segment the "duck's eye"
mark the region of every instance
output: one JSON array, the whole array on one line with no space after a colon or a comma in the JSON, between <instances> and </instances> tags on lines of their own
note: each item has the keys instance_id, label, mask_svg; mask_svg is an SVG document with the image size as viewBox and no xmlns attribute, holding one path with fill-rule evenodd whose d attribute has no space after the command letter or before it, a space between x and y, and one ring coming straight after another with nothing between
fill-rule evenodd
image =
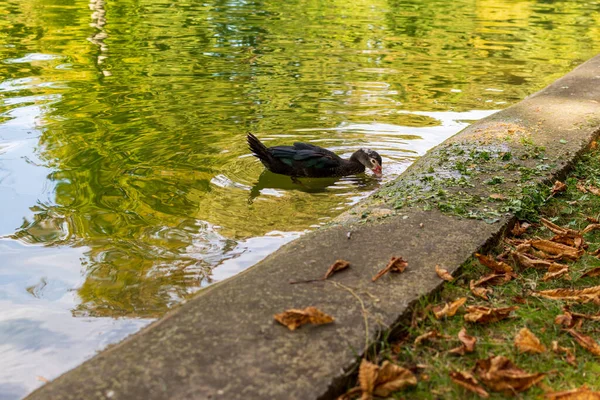
<instances>
[{"instance_id":1,"label":"duck's eye","mask_svg":"<svg viewBox=\"0 0 600 400\"><path fill-rule=\"evenodd\" d=\"M370 161L372 165L376 166L378 164L376 159L372 158L371 157Z\"/></svg>"}]
</instances>

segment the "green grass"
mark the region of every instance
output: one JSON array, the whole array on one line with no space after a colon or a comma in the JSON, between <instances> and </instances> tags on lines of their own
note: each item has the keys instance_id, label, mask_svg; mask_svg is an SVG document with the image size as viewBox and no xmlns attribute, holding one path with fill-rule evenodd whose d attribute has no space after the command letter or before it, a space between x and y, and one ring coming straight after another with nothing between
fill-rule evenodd
<instances>
[{"instance_id":1,"label":"green grass","mask_svg":"<svg viewBox=\"0 0 600 400\"><path fill-rule=\"evenodd\" d=\"M471 370L477 360L496 355L506 356L521 368L529 372L543 372L548 373L542 384L518 395L522 398L536 398L544 393L543 388L558 391L571 389L587 384L591 389L600 390L600 359L578 345L571 336L554 323L554 318L561 313L565 302L531 297L531 291L567 287L579 288L600 285L600 277L579 279L585 270L600 266L600 260L586 253L576 262L570 264L570 280L562 278L546 282L541 281L545 271L527 269L522 271L510 261L519 277L502 286L494 286L489 302L472 295L469 289L469 282L491 271L474 260L467 262L455 276L455 282L445 284L443 290L432 297L422 301L414 308L411 326L406 328L404 337L394 342L384 340L376 346L379 350L369 355L370 359L379 363L388 359L418 372L419 383L415 388L396 393L394 398L445 399L479 398L455 384L448 378L451 370ZM600 196L580 192L576 187L577 181L600 187L600 151L591 151L582 157L566 181L568 187L566 191L549 200L539 213L559 225L581 230L589 224L585 217L600 217ZM467 305L484 305L490 307L520 306L513 318L488 325L466 323L461 312L445 320L436 320L430 309L434 305L454 300L460 297L468 297ZM514 345L514 337L523 326L529 328L548 349L546 353L534 355L519 353ZM475 352L463 356L449 355L448 350L460 346L457 335L462 326L467 327L467 332L478 339ZM577 368L565 362L564 354L559 355L550 350L555 339L561 346L570 348L576 356ZM435 339L416 346L412 343L416 337L430 330L437 330L441 335L451 335L453 339ZM600 340L600 322L585 321L580 332ZM600 247L600 231L594 231L584 235L590 253ZM570 304L572 311L590 314L599 312L600 306L592 304ZM542 226L533 226L524 238L536 237L549 238L553 236L551 232ZM501 399L507 396L489 391L491 399ZM498 254L505 248L501 243L492 253ZM518 296L525 299L526 303L520 304L514 300ZM532 223L538 216L532 216Z\"/></svg>"}]
</instances>

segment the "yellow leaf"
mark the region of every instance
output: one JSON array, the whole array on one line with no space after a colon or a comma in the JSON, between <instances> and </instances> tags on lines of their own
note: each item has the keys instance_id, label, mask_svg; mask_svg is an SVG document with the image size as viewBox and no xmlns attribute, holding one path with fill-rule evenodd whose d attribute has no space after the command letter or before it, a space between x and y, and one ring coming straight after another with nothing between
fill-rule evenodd
<instances>
[{"instance_id":1,"label":"yellow leaf","mask_svg":"<svg viewBox=\"0 0 600 400\"><path fill-rule=\"evenodd\" d=\"M439 319L443 317L450 317L454 316L459 308L467 301L467 297L463 297L458 299L451 303L447 303L443 306L437 306L432 309L436 318Z\"/></svg>"},{"instance_id":2,"label":"yellow leaf","mask_svg":"<svg viewBox=\"0 0 600 400\"><path fill-rule=\"evenodd\" d=\"M530 352L531 353L542 353L546 352L546 348L540 341L529 329L525 327L520 330L516 336L514 342L518 350L522 353Z\"/></svg>"}]
</instances>

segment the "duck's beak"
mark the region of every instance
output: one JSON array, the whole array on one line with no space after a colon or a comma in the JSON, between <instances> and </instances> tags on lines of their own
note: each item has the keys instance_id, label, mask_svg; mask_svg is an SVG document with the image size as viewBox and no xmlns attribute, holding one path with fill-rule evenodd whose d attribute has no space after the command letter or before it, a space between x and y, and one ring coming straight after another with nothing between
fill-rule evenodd
<instances>
[{"instance_id":1,"label":"duck's beak","mask_svg":"<svg viewBox=\"0 0 600 400\"><path fill-rule=\"evenodd\" d=\"M378 165L372 169L373 172L376 176L381 177L382 175L382 166L380 165Z\"/></svg>"}]
</instances>

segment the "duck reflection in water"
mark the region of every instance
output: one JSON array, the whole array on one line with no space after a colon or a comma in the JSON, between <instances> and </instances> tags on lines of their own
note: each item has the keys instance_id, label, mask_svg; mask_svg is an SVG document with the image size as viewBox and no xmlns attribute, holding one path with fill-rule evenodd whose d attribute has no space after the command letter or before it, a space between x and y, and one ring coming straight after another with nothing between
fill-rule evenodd
<instances>
[{"instance_id":1,"label":"duck reflection in water","mask_svg":"<svg viewBox=\"0 0 600 400\"><path fill-rule=\"evenodd\" d=\"M247 203L251 204L266 190L272 189L276 190L289 191L296 190L311 193L323 193L332 190L332 187L338 184L352 185L363 190L376 190L380 185L380 180L372 175L362 174L344 177L312 178L306 178L291 180L290 177L273 173L265 169L260 175L257 182L253 186L250 191Z\"/></svg>"}]
</instances>

